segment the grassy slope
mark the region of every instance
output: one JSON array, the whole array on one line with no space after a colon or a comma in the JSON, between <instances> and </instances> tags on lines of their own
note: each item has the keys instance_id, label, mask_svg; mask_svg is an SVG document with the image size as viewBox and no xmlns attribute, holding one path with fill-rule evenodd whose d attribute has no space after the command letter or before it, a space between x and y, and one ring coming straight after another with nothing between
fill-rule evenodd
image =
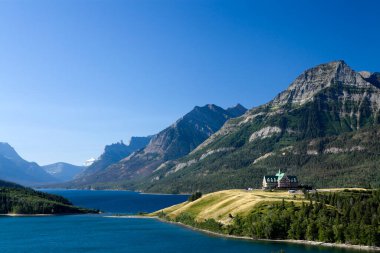
<instances>
[{"instance_id":1,"label":"grassy slope","mask_svg":"<svg viewBox=\"0 0 380 253\"><path fill-rule=\"evenodd\" d=\"M243 216L249 213L253 208L259 204L287 201L288 202L292 201L297 205L302 203L305 199L303 194L291 194L286 191L276 191L272 192L260 190L249 191L245 190L233 189L235 190L226 190L210 193L203 196L198 200L191 202L187 201L149 214L151 216L157 216L163 212L168 217L173 220L181 214L186 213L196 218L196 221L201 222L208 219L212 219L223 224L230 224L232 220L230 214L234 217L237 215ZM330 189L320 189L319 192L333 192L342 191L347 188L334 188ZM348 188L354 190L365 190L363 188Z\"/></svg>"},{"instance_id":2,"label":"grassy slope","mask_svg":"<svg viewBox=\"0 0 380 253\"><path fill-rule=\"evenodd\" d=\"M208 194L193 202L186 202L149 214L149 216L158 217L170 221L178 222L197 229L230 236L235 236L258 239L297 240L297 242L308 243L315 241L319 243L333 243L329 246L350 247L380 250L379 209L378 201L380 196L378 190L369 190L358 188L335 188L319 190L320 194L313 194L305 198L303 194L295 196L285 191L269 192L258 190L253 191L235 190L226 190ZM326 192L334 192L327 195Z\"/></svg>"},{"instance_id":3,"label":"grassy slope","mask_svg":"<svg viewBox=\"0 0 380 253\"><path fill-rule=\"evenodd\" d=\"M203 221L211 218L224 224L229 224L231 221L230 215L235 216L238 214L243 215L251 211L256 204L266 202L280 202L284 199L286 201L302 202L304 198L303 195L291 194L285 191L270 192L259 190L250 191L242 190L225 190L207 194L195 201L191 202L188 201L174 206L163 209L151 214L153 216L155 216L162 212L172 219L173 219L183 213L187 213L195 217L196 221Z\"/></svg>"}]
</instances>

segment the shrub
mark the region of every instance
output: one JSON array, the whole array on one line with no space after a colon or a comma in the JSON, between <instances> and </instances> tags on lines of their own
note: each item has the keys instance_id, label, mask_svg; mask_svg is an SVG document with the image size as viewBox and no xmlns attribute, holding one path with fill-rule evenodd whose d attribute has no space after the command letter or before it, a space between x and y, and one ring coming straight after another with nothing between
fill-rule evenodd
<instances>
[{"instance_id":1,"label":"shrub","mask_svg":"<svg viewBox=\"0 0 380 253\"><path fill-rule=\"evenodd\" d=\"M202 197L202 193L200 192L195 192L197 193L193 193L188 199L190 202L191 200L191 202L196 200Z\"/></svg>"}]
</instances>

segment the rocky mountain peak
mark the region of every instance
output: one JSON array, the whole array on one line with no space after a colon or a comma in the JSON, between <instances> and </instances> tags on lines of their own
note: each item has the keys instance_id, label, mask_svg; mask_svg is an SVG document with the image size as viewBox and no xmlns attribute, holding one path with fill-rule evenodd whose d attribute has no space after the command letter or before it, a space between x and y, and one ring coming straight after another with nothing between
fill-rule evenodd
<instances>
[{"instance_id":1,"label":"rocky mountain peak","mask_svg":"<svg viewBox=\"0 0 380 253\"><path fill-rule=\"evenodd\" d=\"M364 79L362 75L351 68L342 60L321 64L307 70L297 77L293 83L288 88L288 89L278 95L273 101L274 105L283 105L288 103L297 104L303 104L309 101L321 90L334 85L343 85L361 87L369 87L372 85Z\"/></svg>"},{"instance_id":2,"label":"rocky mountain peak","mask_svg":"<svg viewBox=\"0 0 380 253\"><path fill-rule=\"evenodd\" d=\"M208 109L213 110L215 110L216 106L217 105L211 104L207 104L209 105L206 105Z\"/></svg>"},{"instance_id":3,"label":"rocky mountain peak","mask_svg":"<svg viewBox=\"0 0 380 253\"><path fill-rule=\"evenodd\" d=\"M236 106L228 108L225 110L233 117L237 117L243 114L247 111L247 109L239 103Z\"/></svg>"},{"instance_id":4,"label":"rocky mountain peak","mask_svg":"<svg viewBox=\"0 0 380 253\"><path fill-rule=\"evenodd\" d=\"M195 106L192 111L191 111L186 115L189 115L193 113L197 113L201 111L203 112L210 111L215 111L222 110L222 108L214 104L207 104L203 106Z\"/></svg>"},{"instance_id":5,"label":"rocky mountain peak","mask_svg":"<svg viewBox=\"0 0 380 253\"><path fill-rule=\"evenodd\" d=\"M195 106L194 109L189 112L179 119L173 124L153 137L151 141L144 150L145 154L152 153L164 154L167 153L175 153L177 158L177 153L181 154L190 152L197 145L213 133L217 131L225 122L227 120L232 117L228 111L214 104L207 104L203 106ZM186 142L186 148L182 147ZM197 144L192 143L195 139ZM239 117L242 114L236 113Z\"/></svg>"}]
</instances>

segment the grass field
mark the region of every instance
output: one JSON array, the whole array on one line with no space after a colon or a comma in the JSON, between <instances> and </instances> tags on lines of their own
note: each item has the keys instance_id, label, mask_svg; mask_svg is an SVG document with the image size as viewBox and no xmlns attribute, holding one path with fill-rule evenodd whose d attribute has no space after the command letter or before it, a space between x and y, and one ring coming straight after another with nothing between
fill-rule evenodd
<instances>
[{"instance_id":1,"label":"grass field","mask_svg":"<svg viewBox=\"0 0 380 253\"><path fill-rule=\"evenodd\" d=\"M292 201L301 203L304 198L303 194L291 194L286 191L276 191L272 192L260 190L246 191L248 190L225 190L204 195L198 200L191 202L188 201L156 212L150 215L155 216L162 212L163 212L169 217L173 219L182 213L187 213L192 215L198 221L203 221L212 218L219 222L226 224L231 222L230 216L236 216L236 214L244 214L252 210L253 207L259 203L266 202L273 202L285 200L286 201Z\"/></svg>"},{"instance_id":2,"label":"grass field","mask_svg":"<svg viewBox=\"0 0 380 253\"><path fill-rule=\"evenodd\" d=\"M150 216L156 216L161 212L165 213L167 217L174 219L182 213L187 213L194 217L196 221L201 222L211 218L223 224L228 224L232 221L231 216L234 217L238 214L243 216L252 210L258 204L266 202L273 202L292 201L296 204L301 204L304 199L304 194L300 194L288 193L288 191L274 191L252 190L254 191L241 190L235 189L237 190L225 190L207 194L192 202L187 201L180 204L169 207L150 214ZM318 192L325 192L332 191L330 192L340 191L350 188L336 188L332 189L319 189ZM352 189L350 190L366 190L359 188Z\"/></svg>"}]
</instances>

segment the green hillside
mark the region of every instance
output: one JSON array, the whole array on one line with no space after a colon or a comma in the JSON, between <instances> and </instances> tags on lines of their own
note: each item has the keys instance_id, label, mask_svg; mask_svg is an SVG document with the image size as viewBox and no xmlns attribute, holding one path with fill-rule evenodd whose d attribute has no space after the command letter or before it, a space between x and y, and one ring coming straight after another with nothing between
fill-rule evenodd
<instances>
[{"instance_id":1,"label":"green hillside","mask_svg":"<svg viewBox=\"0 0 380 253\"><path fill-rule=\"evenodd\" d=\"M0 214L70 214L93 213L97 213L98 211L82 208L74 206L66 199L60 196L45 193L33 190L33 189L24 187L16 184L3 181L0 180Z\"/></svg>"}]
</instances>

